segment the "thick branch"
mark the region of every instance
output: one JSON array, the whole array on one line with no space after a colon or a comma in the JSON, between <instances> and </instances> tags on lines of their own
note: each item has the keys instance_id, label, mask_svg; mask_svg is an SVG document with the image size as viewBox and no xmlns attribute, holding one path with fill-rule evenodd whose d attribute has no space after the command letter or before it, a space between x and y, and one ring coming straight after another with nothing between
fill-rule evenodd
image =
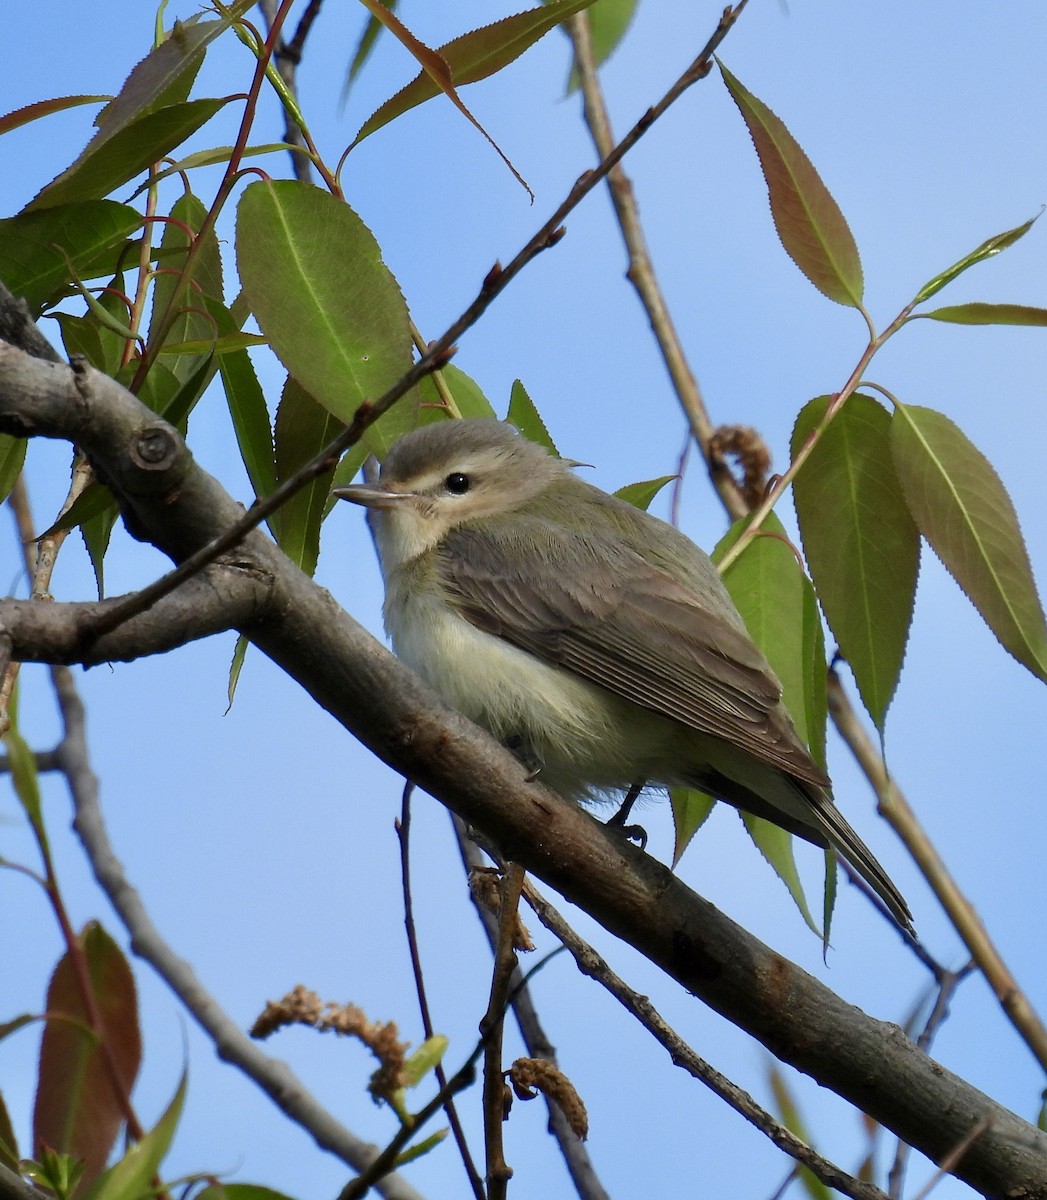
<instances>
[{"instance_id":1,"label":"thick branch","mask_svg":"<svg viewBox=\"0 0 1047 1200\"><path fill-rule=\"evenodd\" d=\"M528 779L525 768L480 730L453 712L256 531L239 545L236 558L269 581L269 604L242 631L375 753L491 837L509 857L555 888L776 1054L858 1106L937 1162L951 1154L976 1127L981 1131L950 1170L987 1196L1047 1197L1047 1137L923 1055L898 1028L869 1018L737 926L653 860L607 831L583 811ZM117 489L135 531L176 558L190 552L230 524L241 509L212 479L196 468L178 436L128 394L88 369L75 373L0 347L0 426L67 437L80 443ZM7 626L10 604L0 604L0 634L9 636L15 657L22 652L16 630Z\"/></svg>"}]
</instances>

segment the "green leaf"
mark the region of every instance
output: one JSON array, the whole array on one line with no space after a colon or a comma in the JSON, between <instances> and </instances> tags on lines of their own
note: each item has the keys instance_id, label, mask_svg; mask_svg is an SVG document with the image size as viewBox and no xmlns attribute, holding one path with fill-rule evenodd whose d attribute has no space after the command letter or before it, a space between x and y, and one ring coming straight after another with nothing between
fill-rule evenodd
<instances>
[{"instance_id":1,"label":"green leaf","mask_svg":"<svg viewBox=\"0 0 1047 1200\"><path fill-rule=\"evenodd\" d=\"M769 514L761 531L723 575L723 581L742 616L750 636L767 659L782 685L784 702L800 736L820 764L824 765L825 726L827 717L826 668L820 622L814 592L776 514ZM711 558L717 563L749 524L747 516L734 523L716 547Z\"/></svg>"},{"instance_id":2,"label":"green leaf","mask_svg":"<svg viewBox=\"0 0 1047 1200\"><path fill-rule=\"evenodd\" d=\"M75 162L39 193L23 211L34 211L74 202L103 197L125 184L187 139L230 102L229 98L219 99L203 99L171 105L141 117L110 137L100 141L101 133L88 145Z\"/></svg>"},{"instance_id":3,"label":"green leaf","mask_svg":"<svg viewBox=\"0 0 1047 1200\"><path fill-rule=\"evenodd\" d=\"M650 505L661 490L670 483L680 478L678 474L659 477L646 481L635 482L616 490L614 495L623 500L644 511L648 510Z\"/></svg>"},{"instance_id":4,"label":"green leaf","mask_svg":"<svg viewBox=\"0 0 1047 1200\"><path fill-rule=\"evenodd\" d=\"M342 90L341 101L344 105L352 86L371 54L384 26L375 16L369 15L353 56ZM382 0L390 11L395 11L397 5L396 0Z\"/></svg>"},{"instance_id":5,"label":"green leaf","mask_svg":"<svg viewBox=\"0 0 1047 1200\"><path fill-rule=\"evenodd\" d=\"M482 80L507 66L551 29L568 17L592 4L594 0L553 0L549 4L504 18L489 25L468 32L440 46L436 52L449 67L451 83L456 87ZM380 106L364 124L354 138L354 145L413 108L441 94L442 89L428 72L423 70L404 88Z\"/></svg>"},{"instance_id":6,"label":"green leaf","mask_svg":"<svg viewBox=\"0 0 1047 1200\"><path fill-rule=\"evenodd\" d=\"M342 423L348 423L362 402L375 400L412 366L412 351L407 308L396 281L384 263L372 234L348 205L315 187L291 181L251 183L239 203L236 241L239 272L250 306L276 354L306 391ZM381 458L397 436L417 424L418 393L414 391L366 431L364 441Z\"/></svg>"},{"instance_id":7,"label":"green leaf","mask_svg":"<svg viewBox=\"0 0 1047 1200\"><path fill-rule=\"evenodd\" d=\"M449 1131L446 1127L435 1132L416 1144L406 1149L397 1156L394 1164L397 1168L413 1161L428 1153L445 1139Z\"/></svg>"},{"instance_id":8,"label":"green leaf","mask_svg":"<svg viewBox=\"0 0 1047 1200\"><path fill-rule=\"evenodd\" d=\"M262 1185L246 1183L229 1183L213 1182L201 1191L195 1194L195 1200L292 1200L287 1195Z\"/></svg>"},{"instance_id":9,"label":"green leaf","mask_svg":"<svg viewBox=\"0 0 1047 1200\"><path fill-rule=\"evenodd\" d=\"M740 815L748 833L760 853L785 885L808 927L821 938L824 934L812 917L798 872L793 851L793 837L778 825L740 810Z\"/></svg>"},{"instance_id":10,"label":"green leaf","mask_svg":"<svg viewBox=\"0 0 1047 1200\"><path fill-rule=\"evenodd\" d=\"M773 220L783 247L809 281L828 298L848 307L860 307L863 290L863 274L857 246L844 216L809 159L780 119L761 101L754 96L720 63L723 78L750 131L768 189Z\"/></svg>"},{"instance_id":11,"label":"green leaf","mask_svg":"<svg viewBox=\"0 0 1047 1200\"><path fill-rule=\"evenodd\" d=\"M930 280L922 287L913 301L914 305L924 302L972 266L994 256L1012 245L1026 234L1041 214L1037 215L1019 226L991 237L944 271Z\"/></svg>"},{"instance_id":12,"label":"green leaf","mask_svg":"<svg viewBox=\"0 0 1047 1200\"><path fill-rule=\"evenodd\" d=\"M815 1143L806 1127L793 1094L787 1083L784 1075L775 1064L769 1066L769 1080L775 1099L780 1121L788 1129L807 1144L813 1147ZM814 1200L832 1200L832 1193L829 1188L810 1172L808 1168L801 1166L797 1168L799 1178L809 1196Z\"/></svg>"},{"instance_id":13,"label":"green leaf","mask_svg":"<svg viewBox=\"0 0 1047 1200\"><path fill-rule=\"evenodd\" d=\"M229 677L227 687L227 712L231 709L239 679L245 659L247 650L250 643L248 638L240 633L235 644L234 651L230 664Z\"/></svg>"},{"instance_id":14,"label":"green leaf","mask_svg":"<svg viewBox=\"0 0 1047 1200\"><path fill-rule=\"evenodd\" d=\"M677 866L684 852L698 830L711 813L717 801L711 796L692 788L676 787L669 789L674 823L675 841L672 864L673 870Z\"/></svg>"},{"instance_id":15,"label":"green leaf","mask_svg":"<svg viewBox=\"0 0 1047 1200\"><path fill-rule=\"evenodd\" d=\"M166 223L160 249L165 256L165 270L155 276L152 314L148 337L150 347L156 344L160 324L170 310L178 314L163 339L163 345L176 345L197 341L204 343L203 354L210 354L218 333L215 322L206 308L205 299L221 300L224 294L221 258L218 241L212 228L197 247L192 278L187 281L182 274L190 248L189 230L195 242L207 216L207 207L196 197L188 192L179 197L170 213L171 221ZM202 354L179 356L171 360L174 373L182 383L196 372Z\"/></svg>"},{"instance_id":16,"label":"green leaf","mask_svg":"<svg viewBox=\"0 0 1047 1200\"><path fill-rule=\"evenodd\" d=\"M519 430L521 434L529 440L547 449L550 453L559 456L556 446L541 416L521 380L517 379L512 385L506 421Z\"/></svg>"},{"instance_id":17,"label":"green leaf","mask_svg":"<svg viewBox=\"0 0 1047 1200\"><path fill-rule=\"evenodd\" d=\"M115 499L108 488L95 478L80 494L66 512L41 534L40 538L49 537L56 533L79 526L85 521L105 511L111 507L115 508Z\"/></svg>"},{"instance_id":18,"label":"green leaf","mask_svg":"<svg viewBox=\"0 0 1047 1200\"><path fill-rule=\"evenodd\" d=\"M72 955L68 950L58 963L48 989L46 1006L49 1016L41 1045L38 1089L33 1117L33 1144L85 1160L84 1181L89 1183L100 1175L126 1116L124 1108L114 1093L100 1041L81 1026L92 1024L80 987ZM77 937L78 949L84 958L95 1007L100 1015L109 1060L115 1067L123 1092L129 1096L137 1075L141 1057L136 990L130 967L121 950L97 922L90 922Z\"/></svg>"},{"instance_id":19,"label":"green leaf","mask_svg":"<svg viewBox=\"0 0 1047 1200\"><path fill-rule=\"evenodd\" d=\"M22 736L12 716L12 723L0 739L6 748L12 784L16 795L43 848L47 851L47 837L43 819L38 775L35 756Z\"/></svg>"},{"instance_id":20,"label":"green leaf","mask_svg":"<svg viewBox=\"0 0 1047 1200\"><path fill-rule=\"evenodd\" d=\"M277 413L274 434L276 475L277 483L282 483L312 458L340 432L343 424L324 408L293 378L288 378ZM303 487L273 515L276 539L281 549L302 571L311 576L315 570L319 552L320 530L332 482L333 468Z\"/></svg>"},{"instance_id":21,"label":"green leaf","mask_svg":"<svg viewBox=\"0 0 1047 1200\"><path fill-rule=\"evenodd\" d=\"M112 262L100 262L109 250L125 244L130 234L142 224L141 216L133 209L109 200L90 200L23 214L0 221L0 276L13 293L24 298L31 311L36 314L66 291L72 278L89 279L112 270Z\"/></svg>"},{"instance_id":22,"label":"green leaf","mask_svg":"<svg viewBox=\"0 0 1047 1200\"><path fill-rule=\"evenodd\" d=\"M18 1146L12 1123L5 1103L2 1096L0 1096L0 1164L16 1174L20 1174Z\"/></svg>"},{"instance_id":23,"label":"green leaf","mask_svg":"<svg viewBox=\"0 0 1047 1200\"><path fill-rule=\"evenodd\" d=\"M27 439L0 433L0 504L4 501L10 493L23 467L28 443Z\"/></svg>"},{"instance_id":24,"label":"green leaf","mask_svg":"<svg viewBox=\"0 0 1047 1200\"><path fill-rule=\"evenodd\" d=\"M1047 326L1047 309L1015 304L976 302L970 302L965 304L942 307L928 312L916 314L917 317L965 325L1006 325L1039 327Z\"/></svg>"},{"instance_id":25,"label":"green leaf","mask_svg":"<svg viewBox=\"0 0 1047 1200\"><path fill-rule=\"evenodd\" d=\"M90 560L95 577L99 599L104 598L104 557L109 545L112 530L118 515L117 505L114 500L110 505L80 523L81 535Z\"/></svg>"},{"instance_id":26,"label":"green leaf","mask_svg":"<svg viewBox=\"0 0 1047 1200\"><path fill-rule=\"evenodd\" d=\"M177 22L164 40L139 61L123 84L118 94L97 117L98 142L109 139L142 117L168 106L186 101L201 64L207 45L230 25L227 19L204 21L195 16L185 21ZM246 11L247 4L240 4L241 11Z\"/></svg>"},{"instance_id":27,"label":"green leaf","mask_svg":"<svg viewBox=\"0 0 1047 1200\"><path fill-rule=\"evenodd\" d=\"M187 1078L184 1072L173 1098L157 1123L142 1139L130 1147L122 1158L106 1171L86 1194L82 1200L139 1200L154 1193L153 1179L158 1173L160 1165L168 1151L180 1118L187 1086Z\"/></svg>"},{"instance_id":28,"label":"green leaf","mask_svg":"<svg viewBox=\"0 0 1047 1200\"><path fill-rule=\"evenodd\" d=\"M742 616L751 637L767 659L783 687L783 701L802 740L807 744L816 763L825 764L825 732L827 717L826 670L821 624L814 592L775 513L766 518L762 531L723 574L723 581ZM791 836L777 826L745 813L741 814L752 840L788 889L809 928L823 936L811 916L793 858ZM748 517L735 522L713 552L713 562L718 561L748 525Z\"/></svg>"},{"instance_id":29,"label":"green leaf","mask_svg":"<svg viewBox=\"0 0 1047 1200\"><path fill-rule=\"evenodd\" d=\"M608 59L622 40L632 21L638 5L638 0L596 0L588 11L594 60L597 67ZM580 75L576 65L572 65L566 89L568 96L580 86Z\"/></svg>"},{"instance_id":30,"label":"green leaf","mask_svg":"<svg viewBox=\"0 0 1047 1200\"><path fill-rule=\"evenodd\" d=\"M53 316L58 322L66 354L70 357L76 354L82 354L93 367L106 373L112 373L107 368L110 349L110 340L108 334L103 339L103 330L93 318L58 312L54 312ZM111 364L114 373L119 365L119 360Z\"/></svg>"},{"instance_id":31,"label":"green leaf","mask_svg":"<svg viewBox=\"0 0 1047 1200\"><path fill-rule=\"evenodd\" d=\"M266 496L275 488L276 478L272 431L267 405L252 362L245 350L222 356L219 360L219 369L238 446L256 497Z\"/></svg>"},{"instance_id":32,"label":"green leaf","mask_svg":"<svg viewBox=\"0 0 1047 1200\"><path fill-rule=\"evenodd\" d=\"M806 557L821 606L842 654L853 671L864 704L880 731L900 675L912 615L919 562L920 538L904 498L891 453L890 414L872 398L855 393L823 432L793 484L793 495ZM794 457L822 420L830 398L821 397L811 401L799 415L792 434L791 451Z\"/></svg>"},{"instance_id":33,"label":"green leaf","mask_svg":"<svg viewBox=\"0 0 1047 1200\"><path fill-rule=\"evenodd\" d=\"M1039 678L1047 681L1047 628L1017 516L1008 494L991 464L950 419L934 410L897 403L891 427L893 457L907 503L919 529L1007 651Z\"/></svg>"},{"instance_id":34,"label":"green leaf","mask_svg":"<svg viewBox=\"0 0 1047 1200\"><path fill-rule=\"evenodd\" d=\"M416 1087L442 1060L450 1043L446 1035L438 1034L424 1040L408 1057L404 1064L403 1077L405 1087Z\"/></svg>"}]
</instances>

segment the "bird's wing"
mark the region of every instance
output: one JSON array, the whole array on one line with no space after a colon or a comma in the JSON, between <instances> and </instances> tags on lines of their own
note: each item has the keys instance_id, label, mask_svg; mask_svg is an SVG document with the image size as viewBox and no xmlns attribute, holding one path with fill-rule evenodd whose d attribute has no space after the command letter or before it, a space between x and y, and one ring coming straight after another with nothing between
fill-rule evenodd
<instances>
[{"instance_id":1,"label":"bird's wing","mask_svg":"<svg viewBox=\"0 0 1047 1200\"><path fill-rule=\"evenodd\" d=\"M782 690L765 659L746 634L710 609L694 591L633 553L625 562L620 542L604 550L602 537L544 524L534 531L517 518L511 529L497 537L481 528L459 525L444 538L438 557L440 573L452 603L473 625L655 712L740 747L760 760L818 788L830 783L802 746L779 703Z\"/></svg>"}]
</instances>

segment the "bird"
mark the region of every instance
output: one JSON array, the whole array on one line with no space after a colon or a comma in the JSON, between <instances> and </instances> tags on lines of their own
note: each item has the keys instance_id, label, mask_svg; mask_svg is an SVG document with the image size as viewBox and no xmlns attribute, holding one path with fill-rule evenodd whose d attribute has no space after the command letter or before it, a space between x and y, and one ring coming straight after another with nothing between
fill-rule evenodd
<instances>
[{"instance_id":1,"label":"bird","mask_svg":"<svg viewBox=\"0 0 1047 1200\"><path fill-rule=\"evenodd\" d=\"M337 488L331 494L368 508L385 586L384 622L394 650L444 701L509 747L540 781L570 800L585 804L624 794L633 799L642 787L691 786L842 856L878 895L899 927L912 933L912 917L902 894L833 801L830 778L808 753L783 703L781 684L751 638L711 559L677 528L578 478L574 460L564 459L494 418L443 419L406 433L389 448L376 481Z\"/></svg>"}]
</instances>

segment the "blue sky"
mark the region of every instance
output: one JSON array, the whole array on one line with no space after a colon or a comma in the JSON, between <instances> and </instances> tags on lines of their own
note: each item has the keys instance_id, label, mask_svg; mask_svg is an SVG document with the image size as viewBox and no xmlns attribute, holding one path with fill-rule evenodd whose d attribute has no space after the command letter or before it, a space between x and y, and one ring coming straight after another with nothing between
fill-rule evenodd
<instances>
[{"instance_id":1,"label":"blue sky","mask_svg":"<svg viewBox=\"0 0 1047 1200\"><path fill-rule=\"evenodd\" d=\"M402 935L395 834L401 784L257 653L250 654L232 712L223 716L231 634L149 662L96 669L81 678L111 837L161 929L241 1024L298 981L420 1035ZM1006 5L804 0L787 5L753 2L721 50L726 65L787 122L841 205L863 254L869 309L882 327L926 280L987 237L1035 215L1047 200L1047 10L1035 0ZM756 425L782 469L794 415L810 397L841 387L864 344L861 320L818 295L780 250L746 130L715 73L680 102L628 158L654 262L715 421ZM907 666L887 726L890 768L1034 1004L1047 1008L1042 931L1047 692L1002 651L932 555L925 551ZM503 75L468 90L466 98L537 193L533 207L486 143L442 101L416 111L353 150L343 176L347 197L376 235L425 337L436 337L472 297L492 263L512 256L593 159L575 97L563 98L567 41L554 32ZM591 480L608 488L673 471L685 432L640 308L623 276L624 258L606 198L594 194L570 217L565 240L537 260L463 340L457 361L504 411L513 379L522 377L564 453L594 464ZM591 1111L590 1151L612 1194L768 1195L788 1170L787 1160L681 1073L561 957L535 983L550 1035ZM1011 492L1039 575L1047 561L1044 482L1046 341L1042 330L960 330L923 321L890 343L868 374L905 400L946 411L991 459ZM188 1059L191 1095L170 1171L213 1170L306 1196L337 1190L345 1172L224 1066L145 966L138 969L147 1038L139 1110L154 1120ZM927 977L856 894L841 895L829 963L729 811L717 813L679 867L686 882L840 993L883 1020L904 1021ZM7 15L8 65L0 82L0 112L56 93L113 92L150 43L151 9L125 0L90 7L40 0ZM451 1064L470 1049L485 1001L487 953L464 894L443 808L423 795L415 801L415 890L436 1024L452 1038ZM341 115L337 95L363 10L326 6L302 66L302 99L326 156L333 160L371 110L414 73L397 46L382 45ZM603 72L613 119L620 133L664 91L714 28L719 4L643 4L627 40ZM945 1064L1026 1117L1035 1117L1043 1076L977 977L963 985L934 1052ZM578 915L578 926L712 1063L767 1103L766 1053ZM0 981L0 1017L41 1007L43 980L61 947L40 899L21 878L0 872L0 954L19 965ZM840 745L830 742L830 763L840 804L903 888L931 952L951 967L965 955ZM371 1064L360 1049L294 1030L270 1045L357 1132L382 1142L393 1125L362 1093ZM0 142L0 216L16 212L89 138L89 108L31 126ZM380 581L359 513L345 505L326 525L318 579L380 637ZM1047 304L1047 233L1038 226L1016 247L965 276L941 298ZM514 1112L507 1143L522 1194L567 1188L536 1104ZM73 913L117 927L68 834L68 801L54 782L46 803ZM797 1082L810 1129L827 1154L852 1167L864 1151L856 1115L831 1095ZM220 394L199 410L189 441L201 462L246 501L250 489L233 455ZM432 45L515 9L509 4L428 8L405 1L402 18ZM23 1130L31 1104L35 1041L25 1032L0 1044L0 1088ZM724 517L700 471L685 479L681 527L707 548L723 533ZM30 474L38 526L46 524L65 490L66 448L34 447ZM160 555L118 535L107 571L114 594L163 570ZM240 91L249 75L245 51L230 42L204 65L198 95ZM463 1194L460 1169L447 1147L413 1170L412 1181L429 1195ZM27 731L46 747L55 735L42 671L25 674ZM58 599L90 596L92 583L81 547L69 542L54 583ZM0 791L0 854L32 861L12 797ZM651 805L643 815L656 856L672 853L668 810ZM278 366L258 355L259 374L274 401L282 381ZM257 140L276 140L281 129L272 103L261 116ZM6 528L0 565L13 578L17 551ZM227 274L232 272L232 224L222 226ZM819 888L817 855L804 859L809 888ZM196 6L172 2L167 17L188 16ZM951 1180L936 1195L970 1194ZM910 1190L930 1172L916 1160Z\"/></svg>"}]
</instances>

